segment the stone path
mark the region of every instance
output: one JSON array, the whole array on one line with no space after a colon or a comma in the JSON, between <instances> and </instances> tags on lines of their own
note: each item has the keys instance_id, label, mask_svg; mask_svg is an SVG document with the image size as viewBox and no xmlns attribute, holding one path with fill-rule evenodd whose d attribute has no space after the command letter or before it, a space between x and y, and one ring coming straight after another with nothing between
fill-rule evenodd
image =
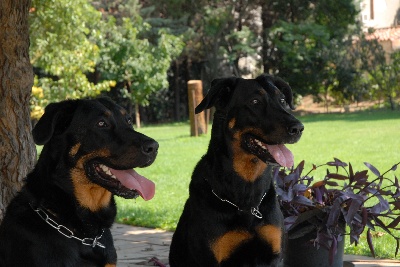
<instances>
[{"instance_id":1,"label":"stone path","mask_svg":"<svg viewBox=\"0 0 400 267\"><path fill-rule=\"evenodd\" d=\"M160 262L165 263L168 261L169 248L173 232L170 232L161 230L130 226L119 224L114 224L112 231L118 256L118 267L129 267L154 266L154 263L148 262L155 256ZM344 267L400 267L400 261L376 259L370 257L351 255L344 255Z\"/></svg>"}]
</instances>

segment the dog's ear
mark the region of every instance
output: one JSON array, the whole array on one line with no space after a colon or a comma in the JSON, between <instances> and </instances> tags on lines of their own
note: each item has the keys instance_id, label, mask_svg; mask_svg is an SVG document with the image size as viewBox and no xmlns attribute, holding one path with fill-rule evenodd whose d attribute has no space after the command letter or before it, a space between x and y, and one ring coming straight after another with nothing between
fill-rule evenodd
<instances>
[{"instance_id":1,"label":"dog's ear","mask_svg":"<svg viewBox=\"0 0 400 267\"><path fill-rule=\"evenodd\" d=\"M72 120L73 115L75 110L77 106L77 100L69 100L56 103L52 103L46 106L44 115L39 119L32 132L33 137L34 141L37 145L44 145L50 140L53 135L57 135L63 133L67 128Z\"/></svg>"},{"instance_id":2,"label":"dog's ear","mask_svg":"<svg viewBox=\"0 0 400 267\"><path fill-rule=\"evenodd\" d=\"M295 108L293 104L293 95L292 90L288 83L279 77L264 74L259 76L256 79L262 86L268 88L271 84L277 88L285 95L285 99L291 109L294 110Z\"/></svg>"},{"instance_id":3,"label":"dog's ear","mask_svg":"<svg viewBox=\"0 0 400 267\"><path fill-rule=\"evenodd\" d=\"M224 108L228 103L231 95L235 87L236 83L239 78L235 77L231 77L227 78L223 78L215 79L211 82L211 87L207 94L201 102L195 109L195 113L197 114L201 112L206 109L208 109L214 106L218 109Z\"/></svg>"}]
</instances>

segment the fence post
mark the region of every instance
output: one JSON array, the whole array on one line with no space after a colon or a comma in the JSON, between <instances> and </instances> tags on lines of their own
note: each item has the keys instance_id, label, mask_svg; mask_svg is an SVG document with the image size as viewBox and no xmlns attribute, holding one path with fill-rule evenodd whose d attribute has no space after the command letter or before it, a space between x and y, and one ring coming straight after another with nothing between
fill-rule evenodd
<instances>
[{"instance_id":1,"label":"fence post","mask_svg":"<svg viewBox=\"0 0 400 267\"><path fill-rule=\"evenodd\" d=\"M206 125L205 121L204 112L198 113L200 114L195 114L194 108L201 102L203 98L203 94L202 81L200 80L191 80L189 81L188 82L188 97L189 107L190 129L190 135L193 136L198 136L198 135L206 133Z\"/></svg>"}]
</instances>

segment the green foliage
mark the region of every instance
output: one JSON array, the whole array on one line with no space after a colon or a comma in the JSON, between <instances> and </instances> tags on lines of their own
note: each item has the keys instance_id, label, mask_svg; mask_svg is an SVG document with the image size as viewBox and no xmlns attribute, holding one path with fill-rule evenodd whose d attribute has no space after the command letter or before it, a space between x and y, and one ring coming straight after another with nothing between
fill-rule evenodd
<instances>
[{"instance_id":1,"label":"green foliage","mask_svg":"<svg viewBox=\"0 0 400 267\"><path fill-rule=\"evenodd\" d=\"M110 81L106 81L102 83L96 84L89 82L85 74L94 71L95 65L99 55L99 48L89 40L88 36L99 34L94 30L92 25L98 24L101 18L101 14L97 11L85 0L53 0L49 1L39 0L34 0L32 4L33 8L30 14L31 35L30 36L31 42L30 57L33 66L42 70L44 73L35 80L35 87L42 88L44 96L43 100L37 98L32 101L43 105L47 102L59 101L68 98L77 98L97 95L103 90L109 89L110 85Z\"/></svg>"},{"instance_id":2,"label":"green foliage","mask_svg":"<svg viewBox=\"0 0 400 267\"><path fill-rule=\"evenodd\" d=\"M396 109L394 100L400 93L399 83L400 77L400 51L394 52L389 56L378 41L372 37L367 38L362 32L356 44L356 49L353 50L352 56L357 59L357 62L366 79L366 85L370 88L367 93L374 99L379 99L386 98L392 110Z\"/></svg>"},{"instance_id":3,"label":"green foliage","mask_svg":"<svg viewBox=\"0 0 400 267\"><path fill-rule=\"evenodd\" d=\"M183 46L181 38L170 34L165 30L161 29L158 33L158 39L156 44L151 43L148 39L139 37L146 35L144 34L152 27L148 24L143 22L142 18L137 16L133 22L130 18L122 18L122 23L119 25L111 15L102 25L101 30L101 35L98 39L98 45L100 49L100 60L98 62L98 69L102 74L103 79L115 80L124 83L122 90L124 97L128 98L142 105L147 105L149 95L153 92L168 87L167 76L167 72L173 59L181 53Z\"/></svg>"}]
</instances>

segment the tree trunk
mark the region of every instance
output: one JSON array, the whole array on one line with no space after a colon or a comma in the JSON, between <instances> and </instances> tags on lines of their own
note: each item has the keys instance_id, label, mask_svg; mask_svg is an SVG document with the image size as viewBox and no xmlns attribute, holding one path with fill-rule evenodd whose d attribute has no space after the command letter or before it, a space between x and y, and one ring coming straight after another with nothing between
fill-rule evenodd
<instances>
[{"instance_id":1,"label":"tree trunk","mask_svg":"<svg viewBox=\"0 0 400 267\"><path fill-rule=\"evenodd\" d=\"M31 129L29 103L33 79L33 72L29 57L29 30L28 19L29 9L31 4L31 0L1 0L0 3L0 221L2 220L6 207L17 191L21 188L23 179L32 168L36 157L36 151L32 140Z\"/></svg>"},{"instance_id":2,"label":"tree trunk","mask_svg":"<svg viewBox=\"0 0 400 267\"><path fill-rule=\"evenodd\" d=\"M138 102L136 100L135 103L135 112L136 126L137 128L141 128L140 113L140 108L139 108L140 106Z\"/></svg>"},{"instance_id":3,"label":"tree trunk","mask_svg":"<svg viewBox=\"0 0 400 267\"><path fill-rule=\"evenodd\" d=\"M268 73L272 74L273 72L273 67L274 69L272 57L273 51L272 42L271 44L269 35L270 31L270 28L273 26L274 22L274 14L272 14L271 10L270 1L269 1L262 2L261 18L262 20L262 55L263 69L264 73Z\"/></svg>"}]
</instances>

